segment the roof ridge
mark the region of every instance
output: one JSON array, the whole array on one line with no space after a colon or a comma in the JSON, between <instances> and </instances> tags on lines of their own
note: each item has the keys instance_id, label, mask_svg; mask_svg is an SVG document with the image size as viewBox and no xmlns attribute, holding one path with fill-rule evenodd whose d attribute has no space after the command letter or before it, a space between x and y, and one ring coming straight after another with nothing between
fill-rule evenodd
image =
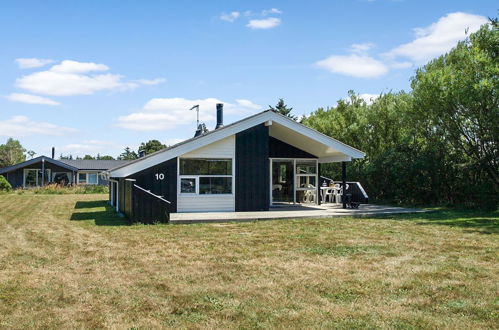
<instances>
[{"instance_id":1,"label":"roof ridge","mask_svg":"<svg viewBox=\"0 0 499 330\"><path fill-rule=\"evenodd\" d=\"M233 126L238 123L250 119L269 111L276 112L270 109L268 109L255 114L236 121L224 126L217 129L212 130L198 136L193 137L180 142L173 145L165 148L140 158L133 160L128 164L121 165L114 168L109 169L108 171L113 171L121 168L130 165L148 158L158 154L175 148L186 143L202 138L211 134L215 132L218 132Z\"/></svg>"}]
</instances>

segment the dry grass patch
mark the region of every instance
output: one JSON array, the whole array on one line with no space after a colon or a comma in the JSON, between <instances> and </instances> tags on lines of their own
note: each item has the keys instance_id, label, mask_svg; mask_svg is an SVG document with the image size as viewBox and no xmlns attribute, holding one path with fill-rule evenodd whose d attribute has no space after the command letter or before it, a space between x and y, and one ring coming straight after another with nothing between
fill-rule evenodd
<instances>
[{"instance_id":1,"label":"dry grass patch","mask_svg":"<svg viewBox=\"0 0 499 330\"><path fill-rule=\"evenodd\" d=\"M455 328L496 328L499 320L497 213L438 212L430 215L401 216L388 219L357 219L345 218L217 224L130 226L105 206L105 195L12 195L0 195L0 327L9 328L81 328L159 328L166 327L197 328L289 328Z\"/></svg>"}]
</instances>

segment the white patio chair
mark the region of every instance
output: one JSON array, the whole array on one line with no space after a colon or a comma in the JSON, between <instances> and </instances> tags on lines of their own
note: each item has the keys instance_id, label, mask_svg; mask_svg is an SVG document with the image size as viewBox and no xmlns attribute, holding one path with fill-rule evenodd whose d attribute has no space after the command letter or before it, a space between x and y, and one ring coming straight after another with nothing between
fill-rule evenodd
<instances>
[{"instance_id":1,"label":"white patio chair","mask_svg":"<svg viewBox=\"0 0 499 330\"><path fill-rule=\"evenodd\" d=\"M338 204L342 203L343 189L343 188L342 186L338 192L337 190L337 193L335 197L336 197L336 203ZM349 188L349 184L346 184L346 190L350 189ZM338 185L339 187L339 184Z\"/></svg>"},{"instance_id":2,"label":"white patio chair","mask_svg":"<svg viewBox=\"0 0 499 330\"><path fill-rule=\"evenodd\" d=\"M314 203L315 202L316 194L315 190L306 190L304 194L304 202L310 203ZM315 189L314 185L308 184L307 183L306 188Z\"/></svg>"},{"instance_id":3,"label":"white patio chair","mask_svg":"<svg viewBox=\"0 0 499 330\"><path fill-rule=\"evenodd\" d=\"M325 189L323 197L324 202L327 203L329 199L330 204L331 203L332 203L335 197L335 190L332 188L327 188L329 189Z\"/></svg>"}]
</instances>

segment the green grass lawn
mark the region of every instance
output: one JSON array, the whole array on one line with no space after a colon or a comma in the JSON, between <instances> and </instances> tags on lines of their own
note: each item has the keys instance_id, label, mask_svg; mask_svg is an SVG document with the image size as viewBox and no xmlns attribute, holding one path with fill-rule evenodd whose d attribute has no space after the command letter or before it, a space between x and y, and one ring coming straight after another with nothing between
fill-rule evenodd
<instances>
[{"instance_id":1,"label":"green grass lawn","mask_svg":"<svg viewBox=\"0 0 499 330\"><path fill-rule=\"evenodd\" d=\"M125 220L116 216L105 204L106 195L9 195L0 195L0 328L239 328L390 328L394 329L437 328L491 329L499 327L498 213L461 212L444 210L433 213L369 219L343 218L217 224L129 226Z\"/></svg>"}]
</instances>

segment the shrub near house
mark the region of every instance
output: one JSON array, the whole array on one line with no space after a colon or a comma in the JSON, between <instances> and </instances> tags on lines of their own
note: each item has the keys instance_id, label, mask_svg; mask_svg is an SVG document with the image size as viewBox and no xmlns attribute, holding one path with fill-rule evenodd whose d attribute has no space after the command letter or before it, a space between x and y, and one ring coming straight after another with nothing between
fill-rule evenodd
<instances>
[{"instance_id":1,"label":"shrub near house","mask_svg":"<svg viewBox=\"0 0 499 330\"><path fill-rule=\"evenodd\" d=\"M1 175L0 176L0 191L5 191L7 192L12 190L12 187L8 181Z\"/></svg>"}]
</instances>

